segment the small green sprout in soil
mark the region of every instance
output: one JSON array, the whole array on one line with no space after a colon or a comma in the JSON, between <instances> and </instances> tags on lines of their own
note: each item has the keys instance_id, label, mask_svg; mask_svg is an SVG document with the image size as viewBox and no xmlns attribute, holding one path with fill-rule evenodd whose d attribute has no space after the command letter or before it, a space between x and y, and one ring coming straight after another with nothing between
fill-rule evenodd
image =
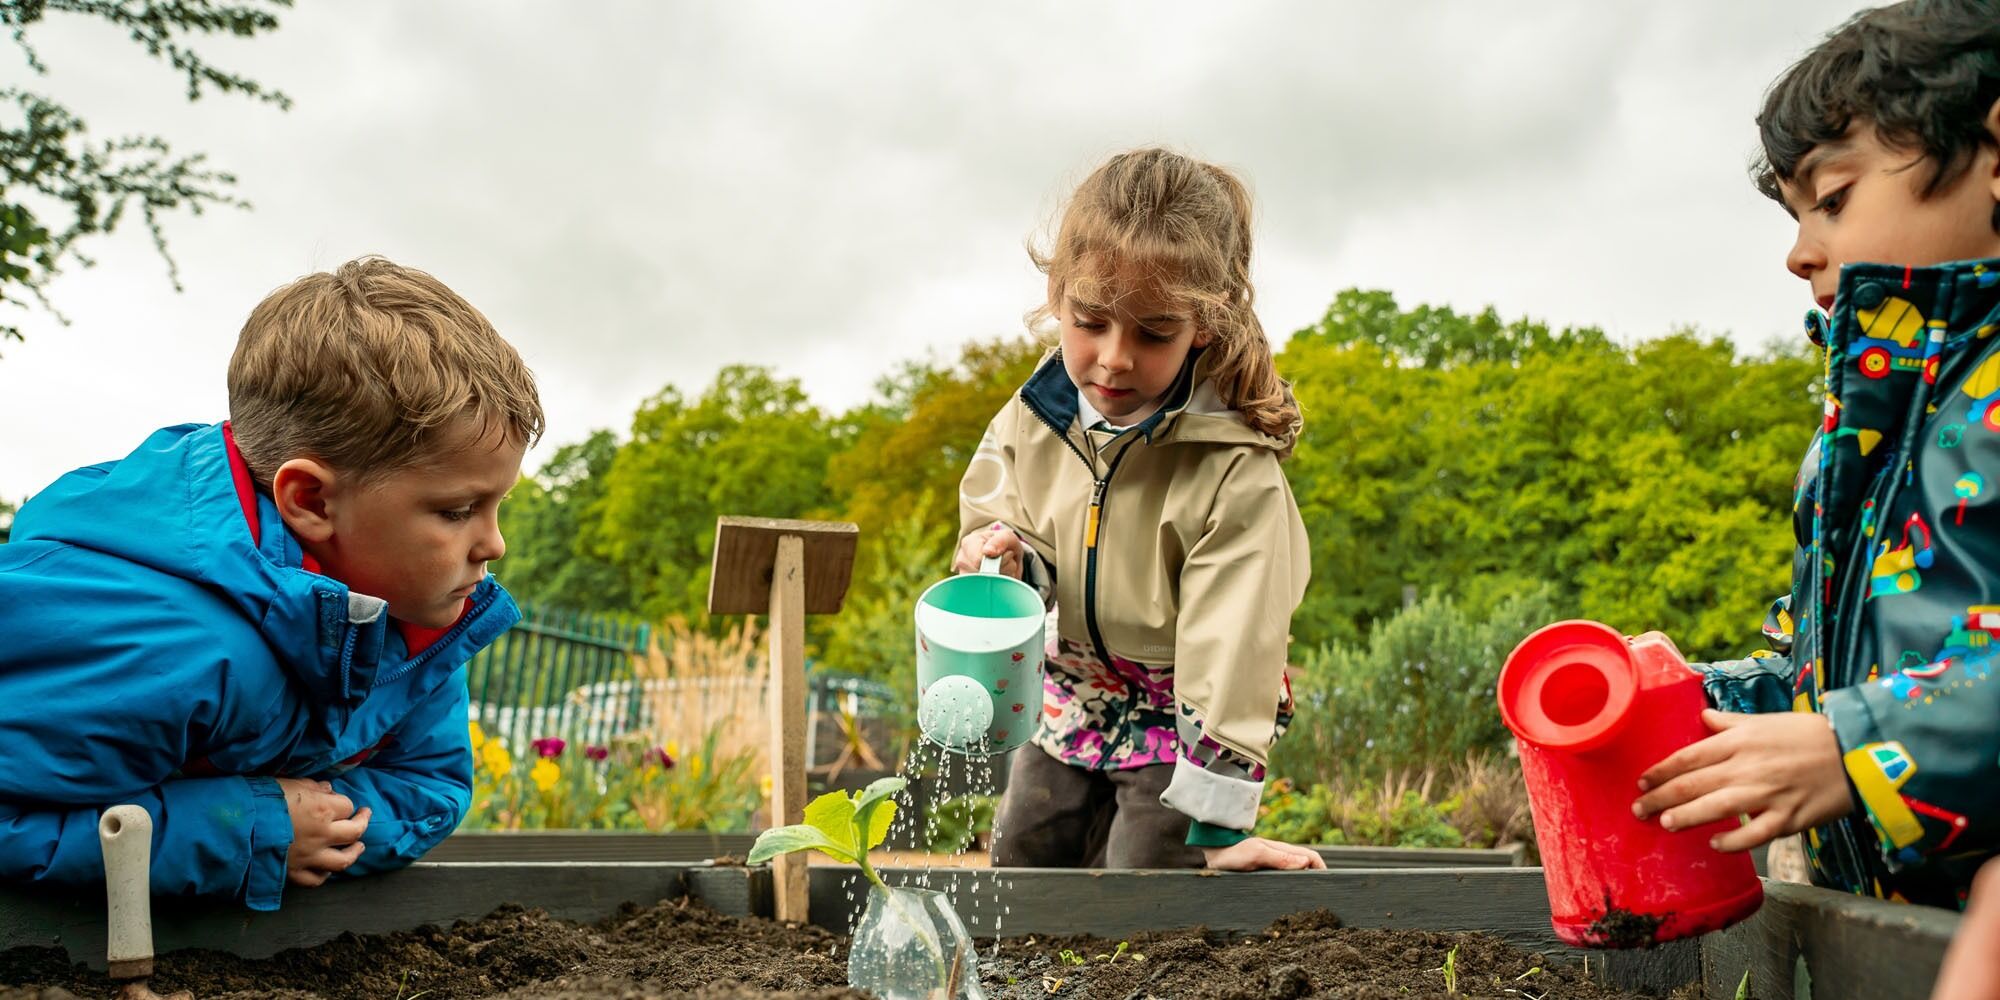
<instances>
[{"instance_id":1,"label":"small green sprout in soil","mask_svg":"<svg viewBox=\"0 0 2000 1000\"><path fill-rule=\"evenodd\" d=\"M1457 973L1456 958L1458 951L1458 946L1454 945L1448 953L1440 967L1430 970L1442 972L1445 982L1447 994L1452 995L1457 995Z\"/></svg>"}]
</instances>

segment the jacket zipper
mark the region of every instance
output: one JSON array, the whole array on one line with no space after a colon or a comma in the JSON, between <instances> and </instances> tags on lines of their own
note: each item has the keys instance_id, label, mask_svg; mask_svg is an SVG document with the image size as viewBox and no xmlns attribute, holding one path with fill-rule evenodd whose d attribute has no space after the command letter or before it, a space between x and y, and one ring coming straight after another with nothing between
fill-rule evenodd
<instances>
[{"instance_id":1,"label":"jacket zipper","mask_svg":"<svg viewBox=\"0 0 2000 1000\"><path fill-rule=\"evenodd\" d=\"M378 679L377 684L384 684L397 680L431 660L452 644L470 628L497 599L498 591L496 587L479 603L475 604L456 626L408 661Z\"/></svg>"},{"instance_id":2,"label":"jacket zipper","mask_svg":"<svg viewBox=\"0 0 2000 1000\"><path fill-rule=\"evenodd\" d=\"M1085 532L1085 552L1084 611L1087 630L1098 659L1108 669L1112 663L1097 620L1096 604L1098 549L1097 545L1101 524L1104 497L1111 477L1124 456L1124 451L1107 468L1102 476L1098 475L1096 465L1064 430L1058 427L1029 400L1025 388L1021 394L1024 405L1083 462L1094 479Z\"/></svg>"},{"instance_id":3,"label":"jacket zipper","mask_svg":"<svg viewBox=\"0 0 2000 1000\"><path fill-rule=\"evenodd\" d=\"M1929 435L1934 416L1927 412L1931 400L1938 397L1936 384L1919 381L1908 410L1904 430L1893 458L1898 460L1893 467L1886 466L1880 471L1885 482L1877 484L1863 500L1864 507L1869 500L1876 500L1877 528L1886 542L1897 521L1890 516L1906 476L1914 476L1914 460L1922 442ZM1829 639L1833 638L1833 627L1839 628L1841 662L1852 665L1861 643L1861 610L1870 597L1873 585L1874 538L1861 533L1857 527L1848 563L1843 570L1850 580L1847 586L1835 589L1834 593L1846 592L1856 597L1848 615L1840 618L1841 607L1836 603L1831 610L1839 620L1822 624ZM1820 649L1820 664L1815 666L1815 704L1829 687L1824 667L1833 662L1831 643Z\"/></svg>"}]
</instances>

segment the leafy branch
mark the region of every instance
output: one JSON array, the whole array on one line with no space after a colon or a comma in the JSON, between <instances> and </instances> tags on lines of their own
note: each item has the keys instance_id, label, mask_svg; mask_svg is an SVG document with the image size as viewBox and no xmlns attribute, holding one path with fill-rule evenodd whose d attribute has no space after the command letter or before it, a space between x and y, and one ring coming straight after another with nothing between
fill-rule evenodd
<instances>
[{"instance_id":1,"label":"leafy branch","mask_svg":"<svg viewBox=\"0 0 2000 1000\"><path fill-rule=\"evenodd\" d=\"M202 154L176 156L164 138L147 134L93 142L82 119L48 97L17 88L0 89L0 296L0 300L22 306L29 297L67 324L44 291L66 261L93 267L94 261L77 247L80 240L112 233L134 208L144 223L177 291L183 287L160 222L163 213L183 209L196 216L215 204L248 209L248 203L227 193L236 183L234 175L210 168ZM265 0L265 4L215 3L204 0L0 0L0 28L8 29L33 73L46 76L48 68L26 38L28 29L53 11L99 18L125 30L132 41L185 75L189 101L198 100L207 88L290 109L292 101L286 94L209 63L185 44L184 36L221 34L247 38L279 27L271 7L289 7L292 0ZM0 342L23 339L18 326L0 323ZM67 221L46 221L38 215L67 216ZM26 202L31 199L46 207L39 213Z\"/></svg>"}]
</instances>

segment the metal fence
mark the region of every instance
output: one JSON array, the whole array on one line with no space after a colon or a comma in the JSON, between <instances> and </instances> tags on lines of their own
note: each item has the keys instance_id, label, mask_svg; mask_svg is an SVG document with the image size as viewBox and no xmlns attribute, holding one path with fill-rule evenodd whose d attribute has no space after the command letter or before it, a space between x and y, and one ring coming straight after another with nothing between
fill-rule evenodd
<instances>
[{"instance_id":1,"label":"metal fence","mask_svg":"<svg viewBox=\"0 0 2000 1000\"><path fill-rule=\"evenodd\" d=\"M634 672L633 657L647 648L652 632L646 624L609 616L522 605L523 619L467 664L473 718L492 735L501 737L517 748L538 737L554 736L585 743L606 743L613 734L630 730L641 713L642 691Z\"/></svg>"},{"instance_id":2,"label":"metal fence","mask_svg":"<svg viewBox=\"0 0 2000 1000\"><path fill-rule=\"evenodd\" d=\"M523 619L467 664L472 716L490 736L500 737L517 750L533 739L555 735L573 743L605 745L618 735L650 730L658 693L693 685L704 699L712 692L719 700L740 692L739 686L759 684L755 697L762 700L761 684L751 678L641 678L633 664L655 637L646 624L623 618L522 604ZM808 677L809 767L823 763L842 752L836 720L841 714L870 721L869 734L880 740L879 727L895 716L893 689L881 683L853 676L813 671Z\"/></svg>"}]
</instances>

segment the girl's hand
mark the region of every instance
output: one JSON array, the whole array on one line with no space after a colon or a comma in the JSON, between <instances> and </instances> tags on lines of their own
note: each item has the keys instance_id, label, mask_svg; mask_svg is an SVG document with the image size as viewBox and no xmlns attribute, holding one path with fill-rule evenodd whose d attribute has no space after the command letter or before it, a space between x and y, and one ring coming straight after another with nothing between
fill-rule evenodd
<instances>
[{"instance_id":1,"label":"girl's hand","mask_svg":"<svg viewBox=\"0 0 2000 1000\"><path fill-rule=\"evenodd\" d=\"M1825 823L1855 810L1836 738L1826 718L1815 713L1785 712L1751 715L1710 710L1703 711L1702 721L1715 735L1679 750L1645 772L1640 779L1641 797L1632 805L1635 816L1644 819L1656 814L1667 830L1687 829L1749 813L1751 819L1738 829L1714 836L1712 846L1721 851L1742 851Z\"/></svg>"},{"instance_id":2,"label":"girl's hand","mask_svg":"<svg viewBox=\"0 0 2000 1000\"><path fill-rule=\"evenodd\" d=\"M998 555L1001 559L999 569L1002 574L1018 579L1022 576L1022 542L1014 532L1003 524L996 523L983 532L976 532L963 539L954 562L954 573L967 573L978 572L983 558Z\"/></svg>"},{"instance_id":3,"label":"girl's hand","mask_svg":"<svg viewBox=\"0 0 2000 1000\"><path fill-rule=\"evenodd\" d=\"M1324 859L1310 848L1257 837L1251 837L1232 846L1219 848L1203 847L1206 865L1209 869L1235 871L1250 871L1262 869L1296 870L1307 869L1322 869L1326 867Z\"/></svg>"}]
</instances>

